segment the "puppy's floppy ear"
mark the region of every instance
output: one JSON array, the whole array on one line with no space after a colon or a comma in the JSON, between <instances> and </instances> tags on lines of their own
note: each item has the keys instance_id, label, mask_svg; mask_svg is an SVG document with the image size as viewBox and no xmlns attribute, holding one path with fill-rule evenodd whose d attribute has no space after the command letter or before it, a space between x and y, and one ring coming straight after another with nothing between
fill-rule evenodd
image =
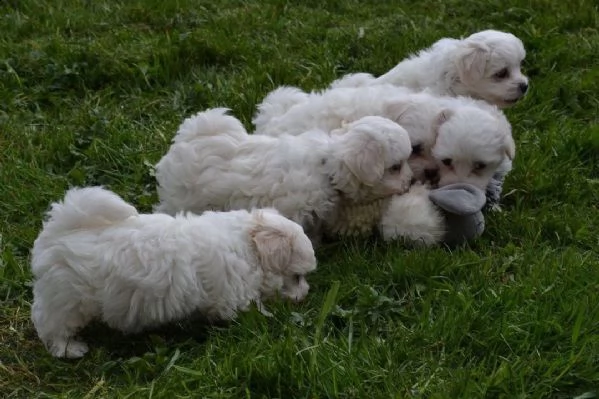
<instances>
[{"instance_id":1,"label":"puppy's floppy ear","mask_svg":"<svg viewBox=\"0 0 599 399\"><path fill-rule=\"evenodd\" d=\"M371 135L364 132L356 131L351 131L342 137L342 150L340 153L343 162L353 175L357 177L361 183L370 186L381 180L384 174L384 162L383 155L384 149L382 143L377 140Z\"/></svg>"},{"instance_id":2,"label":"puppy's floppy ear","mask_svg":"<svg viewBox=\"0 0 599 399\"><path fill-rule=\"evenodd\" d=\"M290 233L274 226L268 224L268 222L261 212L254 213L255 225L250 231L250 236L256 247L257 253L263 267L270 271L280 270L289 264L291 258L292 246L292 237Z\"/></svg>"},{"instance_id":3,"label":"puppy's floppy ear","mask_svg":"<svg viewBox=\"0 0 599 399\"><path fill-rule=\"evenodd\" d=\"M515 156L516 147L515 142L511 134L508 134L505 139L504 144L504 148L506 156L511 160L513 160Z\"/></svg>"},{"instance_id":4,"label":"puppy's floppy ear","mask_svg":"<svg viewBox=\"0 0 599 399\"><path fill-rule=\"evenodd\" d=\"M483 78L490 51L489 47L483 43L477 42L470 42L466 41L462 45L456 61L459 77L462 82L474 82Z\"/></svg>"}]
</instances>

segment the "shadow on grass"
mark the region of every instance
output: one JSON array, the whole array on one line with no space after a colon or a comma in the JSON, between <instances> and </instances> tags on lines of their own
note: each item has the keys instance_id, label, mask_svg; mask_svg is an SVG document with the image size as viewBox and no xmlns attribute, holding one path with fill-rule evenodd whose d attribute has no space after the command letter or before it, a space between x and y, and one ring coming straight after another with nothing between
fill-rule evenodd
<instances>
[{"instance_id":1,"label":"shadow on grass","mask_svg":"<svg viewBox=\"0 0 599 399\"><path fill-rule=\"evenodd\" d=\"M173 323L136 334L124 334L100 322L92 322L77 335L89 345L90 352L80 359L55 359L45 349L31 323L18 329L18 334L1 334L4 350L0 353L3 369L0 367L0 398L6 392L11 392L14 397L32 397L37 392L64 392L68 385L65 381L70 380L77 381L77 389L87 390L97 382L98 374L122 382L148 382L166 372L182 354L202 346L213 332L228 325L224 323L210 323L203 319L194 317L177 323ZM2 382L4 372L10 377Z\"/></svg>"},{"instance_id":2,"label":"shadow on grass","mask_svg":"<svg viewBox=\"0 0 599 399\"><path fill-rule=\"evenodd\" d=\"M156 347L177 347L187 344L195 345L204 343L208 338L213 328L226 327L228 323L212 323L200 317L195 317L191 319L158 327L133 334L126 334L111 328L100 322L93 322L80 332L79 336L88 343L91 349L100 348L111 358L127 358L144 355L149 351L154 351Z\"/></svg>"},{"instance_id":3,"label":"shadow on grass","mask_svg":"<svg viewBox=\"0 0 599 399\"><path fill-rule=\"evenodd\" d=\"M251 393L251 397L262 398L270 398L274 397L287 398L296 397L299 389L291 386L299 382L294 377L288 369L281 368L275 373L271 373L261 370L257 370L246 376L240 376L239 380L244 382L242 386L246 392Z\"/></svg>"}]
</instances>

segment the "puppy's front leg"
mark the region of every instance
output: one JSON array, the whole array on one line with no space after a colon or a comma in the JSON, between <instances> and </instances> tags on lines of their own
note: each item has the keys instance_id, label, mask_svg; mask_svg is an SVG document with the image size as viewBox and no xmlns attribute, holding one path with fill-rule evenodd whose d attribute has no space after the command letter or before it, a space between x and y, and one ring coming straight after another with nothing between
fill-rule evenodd
<instances>
[{"instance_id":1,"label":"puppy's front leg","mask_svg":"<svg viewBox=\"0 0 599 399\"><path fill-rule=\"evenodd\" d=\"M264 305L260 299L259 299L255 302L258 309L261 314L267 317L273 317L273 314L266 309Z\"/></svg>"}]
</instances>

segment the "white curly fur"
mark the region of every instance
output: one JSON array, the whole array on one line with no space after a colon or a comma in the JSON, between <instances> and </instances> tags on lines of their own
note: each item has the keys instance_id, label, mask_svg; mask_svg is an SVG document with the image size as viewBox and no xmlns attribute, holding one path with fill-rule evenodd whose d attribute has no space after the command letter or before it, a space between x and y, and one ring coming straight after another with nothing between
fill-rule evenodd
<instances>
[{"instance_id":1,"label":"white curly fur","mask_svg":"<svg viewBox=\"0 0 599 399\"><path fill-rule=\"evenodd\" d=\"M309 101L310 99L310 95L296 87L288 86L283 86L270 92L258 106L258 111L252 123L257 127L265 125L269 122L270 119L284 115L292 106Z\"/></svg>"},{"instance_id":2,"label":"white curly fur","mask_svg":"<svg viewBox=\"0 0 599 399\"><path fill-rule=\"evenodd\" d=\"M396 195L366 204L346 206L343 207L336 222L330 226L329 233L341 236L368 236L377 229L385 241L401 240L414 245L433 246L441 243L445 238L447 226L445 217L442 212L429 198L429 189L420 184L414 184L406 194Z\"/></svg>"},{"instance_id":3,"label":"white curly fur","mask_svg":"<svg viewBox=\"0 0 599 399\"><path fill-rule=\"evenodd\" d=\"M335 220L327 226L327 233L339 236L368 236L374 231L382 216L383 211L387 208L393 196L366 203L358 204L341 204L337 213Z\"/></svg>"},{"instance_id":4,"label":"white curly fur","mask_svg":"<svg viewBox=\"0 0 599 399\"><path fill-rule=\"evenodd\" d=\"M330 87L355 87L388 83L417 90L427 89L436 94L453 96L462 95L480 99L503 108L512 105L523 97L528 88L528 78L522 74L521 64L527 54L521 40L510 33L493 30L485 30L471 35L463 39L443 38L430 47L408 57L382 76L377 78L367 73L348 74L332 83ZM294 101L306 100L297 96Z\"/></svg>"},{"instance_id":5,"label":"white curly fur","mask_svg":"<svg viewBox=\"0 0 599 399\"><path fill-rule=\"evenodd\" d=\"M388 241L401 239L417 245L429 246L439 244L444 239L446 228L445 219L439 208L432 203L429 198L429 190L423 185L416 185L412 186L409 192L404 194L392 197L378 224L378 228L384 240Z\"/></svg>"},{"instance_id":6,"label":"white curly fur","mask_svg":"<svg viewBox=\"0 0 599 399\"><path fill-rule=\"evenodd\" d=\"M407 191L412 176L407 162L411 149L408 135L402 127L387 119L379 117L360 118L340 128L345 133L332 137L317 129L297 136L283 135L276 137L249 135L237 119L226 114L226 109L212 109L187 119L182 123L170 149L155 167L160 203L156 209L161 212L172 213L183 210L200 213L206 210L250 209L254 207L273 207L289 218L299 223L311 234L317 234L312 230L332 218L340 198L361 202Z\"/></svg>"},{"instance_id":7,"label":"white curly fur","mask_svg":"<svg viewBox=\"0 0 599 399\"><path fill-rule=\"evenodd\" d=\"M377 115L394 120L407 130L413 150L409 163L416 179L422 181L440 179L441 185L457 182L471 183L483 189L488 185L493 174L497 171L508 172L511 168L511 161L515 154L515 147L509 122L501 110L485 102L467 97L437 96L427 92L413 92L407 89L387 84L362 87L331 89L319 94L310 94L310 101L294 105L285 114L262 118L259 111L255 119L263 123L257 126L256 134L275 136L279 134L299 134L311 128L318 128L336 135L343 124L368 115ZM280 87L266 101L279 101L291 91ZM446 159L451 159L451 166L444 163ZM265 109L264 103L259 109Z\"/></svg>"},{"instance_id":8,"label":"white curly fur","mask_svg":"<svg viewBox=\"0 0 599 399\"><path fill-rule=\"evenodd\" d=\"M68 190L63 202L54 203L42 230L32 249L32 270L35 280L33 291L32 319L39 336L53 356L74 358L83 356L88 350L87 344L74 338L76 333L93 319L101 319L114 328L130 333L182 318L198 311L209 318L226 320L234 318L237 311L247 309L252 301L260 305L262 300L278 293L293 300L302 300L310 288L304 276L315 269L316 261L311 243L300 226L271 209L253 211L207 212L200 216L180 214L174 217L163 214L142 215L115 194L99 187Z\"/></svg>"}]
</instances>

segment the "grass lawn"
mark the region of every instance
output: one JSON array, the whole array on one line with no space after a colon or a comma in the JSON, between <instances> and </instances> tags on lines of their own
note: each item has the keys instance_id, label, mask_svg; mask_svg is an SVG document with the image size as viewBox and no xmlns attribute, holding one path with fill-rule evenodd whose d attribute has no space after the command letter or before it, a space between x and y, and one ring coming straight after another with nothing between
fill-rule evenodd
<instances>
[{"instance_id":1,"label":"grass lawn","mask_svg":"<svg viewBox=\"0 0 599 399\"><path fill-rule=\"evenodd\" d=\"M2 0L0 6L0 398L336 398L590 398L599 396L599 11L596 1L518 0L430 0L412 1L350 0L76 1ZM80 361L53 360L43 347L30 323L31 283L29 252L49 203L62 197L67 187L103 184L146 212L157 199L152 166L165 153L180 121L195 111L226 105L248 126L257 103L273 88L286 83L317 90L347 72L366 71L381 75L408 54L445 37L460 37L488 27L509 31L522 38L529 54L524 65L532 86L525 100L507 111L518 147L513 171L507 178L502 213L489 213L484 237L461 249L413 249L398 243L389 246L376 239L335 242L319 250L319 270L310 276L311 294L303 304L271 303L274 318L266 319L254 309L227 327L208 327L191 320L136 336L124 336L99 323L82 331L92 351Z\"/></svg>"}]
</instances>

